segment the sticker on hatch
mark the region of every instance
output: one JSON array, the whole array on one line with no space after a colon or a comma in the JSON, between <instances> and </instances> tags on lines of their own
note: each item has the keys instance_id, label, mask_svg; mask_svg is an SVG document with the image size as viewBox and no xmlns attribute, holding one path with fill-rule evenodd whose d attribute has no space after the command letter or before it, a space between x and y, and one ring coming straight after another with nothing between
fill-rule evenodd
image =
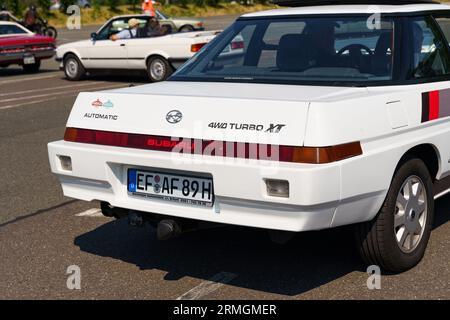
<instances>
[{"instance_id":1,"label":"sticker on hatch","mask_svg":"<svg viewBox=\"0 0 450 320\"><path fill-rule=\"evenodd\" d=\"M212 206L214 201L213 182L211 178L200 177L177 174L171 174L135 169L128 169L128 179L127 188L129 193L140 196L158 198L170 201L203 206Z\"/></svg>"}]
</instances>

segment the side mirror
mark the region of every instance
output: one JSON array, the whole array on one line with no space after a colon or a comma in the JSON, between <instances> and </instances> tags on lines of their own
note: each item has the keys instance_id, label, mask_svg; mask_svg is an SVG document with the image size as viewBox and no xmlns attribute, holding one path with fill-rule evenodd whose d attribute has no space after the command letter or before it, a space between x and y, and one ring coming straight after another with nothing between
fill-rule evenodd
<instances>
[{"instance_id":1,"label":"side mirror","mask_svg":"<svg viewBox=\"0 0 450 320\"><path fill-rule=\"evenodd\" d=\"M92 40L94 40L94 41L98 39L98 34L94 32L92 34L91 32L91 36L90 34Z\"/></svg>"}]
</instances>

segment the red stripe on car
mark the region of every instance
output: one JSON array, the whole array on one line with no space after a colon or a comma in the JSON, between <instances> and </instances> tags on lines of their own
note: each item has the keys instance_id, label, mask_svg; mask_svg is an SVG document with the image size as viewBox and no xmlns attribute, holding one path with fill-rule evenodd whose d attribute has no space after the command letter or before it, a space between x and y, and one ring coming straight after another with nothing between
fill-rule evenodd
<instances>
[{"instance_id":1,"label":"red stripe on car","mask_svg":"<svg viewBox=\"0 0 450 320\"><path fill-rule=\"evenodd\" d=\"M439 95L439 91L433 91L429 92L429 121L434 120L439 118L440 100Z\"/></svg>"}]
</instances>

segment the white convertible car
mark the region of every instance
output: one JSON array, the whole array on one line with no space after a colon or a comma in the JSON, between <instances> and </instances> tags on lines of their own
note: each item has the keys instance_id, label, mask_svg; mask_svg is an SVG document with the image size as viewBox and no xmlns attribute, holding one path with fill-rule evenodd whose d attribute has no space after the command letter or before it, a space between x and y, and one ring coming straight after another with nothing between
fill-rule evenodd
<instances>
[{"instance_id":1,"label":"white convertible car","mask_svg":"<svg viewBox=\"0 0 450 320\"><path fill-rule=\"evenodd\" d=\"M66 78L70 80L79 80L88 72L103 70L117 70L121 71L136 70L146 71L151 81L163 81L177 68L191 57L216 36L220 31L201 31L174 33L165 36L125 39L114 41L109 40L110 36L127 28L129 20L133 18L140 20L140 28L144 28L150 18L148 15L128 15L115 17L106 22L97 32L92 34L90 39L62 45L57 48L56 59L60 64L61 69L65 72Z\"/></svg>"},{"instance_id":2,"label":"white convertible car","mask_svg":"<svg viewBox=\"0 0 450 320\"><path fill-rule=\"evenodd\" d=\"M298 1L289 3L294 7L244 15L164 82L123 89L79 94L70 115L64 139L48 144L51 171L59 177L65 196L90 201L99 199L104 215L120 217L128 215L133 223L148 221L156 225L159 238L164 239L204 221L295 232L324 229L354 224L359 251L366 262L394 272L404 271L416 265L423 256L432 230L435 200L450 191L450 6L422 1L396 1L391 6L383 0L371 1L344 0L335 5L306 5L322 1ZM230 54L230 46L238 36L243 41L240 50Z\"/></svg>"}]
</instances>

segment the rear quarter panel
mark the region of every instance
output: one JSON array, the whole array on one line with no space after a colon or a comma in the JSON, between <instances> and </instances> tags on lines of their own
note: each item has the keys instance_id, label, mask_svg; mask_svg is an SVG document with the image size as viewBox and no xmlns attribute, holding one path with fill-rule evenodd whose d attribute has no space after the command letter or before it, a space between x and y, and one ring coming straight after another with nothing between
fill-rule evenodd
<instances>
[{"instance_id":1,"label":"rear quarter panel","mask_svg":"<svg viewBox=\"0 0 450 320\"><path fill-rule=\"evenodd\" d=\"M449 90L450 82L433 83L405 86L369 88L369 96L339 101L330 101L312 102L310 106L305 141L306 146L323 146L336 145L353 141L360 141L363 149L363 155L343 161L341 165L341 205L337 211L333 222L333 226L343 225L372 219L380 209L388 191L396 168L401 158L412 148L419 145L426 144L432 145L438 154L439 168L436 178L439 179L450 174L450 117L445 115L445 108L450 114L450 101L441 100L441 117L430 121L423 121L423 112L422 93L438 90ZM361 203L360 214L356 222L353 215L355 211L347 208L345 204L357 199L363 195L373 195L374 202Z\"/></svg>"},{"instance_id":2,"label":"rear quarter panel","mask_svg":"<svg viewBox=\"0 0 450 320\"><path fill-rule=\"evenodd\" d=\"M158 55L164 57L165 59L176 58L188 58L192 55L190 51L190 40L186 39L174 39L168 35L163 37L159 37L144 39L133 39L129 41L128 52L128 63L130 68L135 69L146 69L146 62L147 58L153 55Z\"/></svg>"}]
</instances>

